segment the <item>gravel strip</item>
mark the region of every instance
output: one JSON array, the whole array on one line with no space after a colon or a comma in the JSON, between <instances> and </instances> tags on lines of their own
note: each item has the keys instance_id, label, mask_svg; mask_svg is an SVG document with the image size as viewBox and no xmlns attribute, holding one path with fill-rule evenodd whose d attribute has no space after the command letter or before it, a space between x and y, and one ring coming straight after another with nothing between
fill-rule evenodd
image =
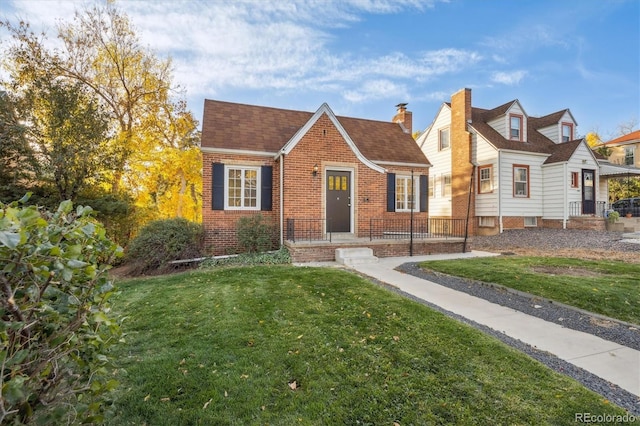
<instances>
[{"instance_id":1,"label":"gravel strip","mask_svg":"<svg viewBox=\"0 0 640 426\"><path fill-rule=\"evenodd\" d=\"M599 394L611 402L625 409L630 413L636 416L640 416L640 398L614 384L607 381L548 352L540 350L532 346L486 326L475 322L401 290L394 286L389 285L373 278L367 277L371 281L388 289L420 303L479 330L500 340L506 344L526 354L557 372L572 378L591 390ZM400 266L398 270L423 278L428 279L426 275L416 275L418 269L415 263L408 263ZM511 295L503 291L499 291L506 300L512 299ZM480 286L487 289L486 294L497 291L489 286ZM447 282L451 284L454 280L448 277ZM635 332L636 338L640 338L640 333Z\"/></svg>"}]
</instances>

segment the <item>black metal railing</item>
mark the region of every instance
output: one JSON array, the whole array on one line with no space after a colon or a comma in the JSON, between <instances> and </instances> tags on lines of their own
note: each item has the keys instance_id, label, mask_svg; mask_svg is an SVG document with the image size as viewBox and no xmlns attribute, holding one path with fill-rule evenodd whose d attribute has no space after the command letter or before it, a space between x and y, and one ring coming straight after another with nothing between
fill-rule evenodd
<instances>
[{"instance_id":1,"label":"black metal railing","mask_svg":"<svg viewBox=\"0 0 640 426\"><path fill-rule=\"evenodd\" d=\"M585 209L582 201L575 201L569 203L569 216L594 215L598 217L605 217L608 209L608 203L603 201L595 202L594 208L593 212L590 212L590 208Z\"/></svg>"},{"instance_id":2,"label":"black metal railing","mask_svg":"<svg viewBox=\"0 0 640 426\"><path fill-rule=\"evenodd\" d=\"M293 242L300 241L331 241L332 237L331 226L331 219L326 220L322 218L318 219L310 219L288 218L286 220L286 239ZM325 222L326 224L326 231L325 228Z\"/></svg>"},{"instance_id":3,"label":"black metal railing","mask_svg":"<svg viewBox=\"0 0 640 426\"><path fill-rule=\"evenodd\" d=\"M370 227L369 234L370 240L379 239L409 239L452 238L464 238L466 227L466 219L437 218L430 218L428 219L413 219L413 225L410 219L370 219Z\"/></svg>"}]
</instances>

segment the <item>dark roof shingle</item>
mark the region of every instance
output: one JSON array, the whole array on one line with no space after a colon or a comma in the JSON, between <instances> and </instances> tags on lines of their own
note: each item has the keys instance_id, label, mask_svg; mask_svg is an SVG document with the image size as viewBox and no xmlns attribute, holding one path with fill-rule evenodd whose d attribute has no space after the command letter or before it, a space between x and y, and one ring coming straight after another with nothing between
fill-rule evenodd
<instances>
[{"instance_id":1,"label":"dark roof shingle","mask_svg":"<svg viewBox=\"0 0 640 426\"><path fill-rule=\"evenodd\" d=\"M242 150L260 152L277 153L315 113L210 100L205 100L202 130L202 147ZM410 134L404 132L399 124L395 123L345 117L336 117L339 122L362 154L371 161L386 162L430 164Z\"/></svg>"}]
</instances>

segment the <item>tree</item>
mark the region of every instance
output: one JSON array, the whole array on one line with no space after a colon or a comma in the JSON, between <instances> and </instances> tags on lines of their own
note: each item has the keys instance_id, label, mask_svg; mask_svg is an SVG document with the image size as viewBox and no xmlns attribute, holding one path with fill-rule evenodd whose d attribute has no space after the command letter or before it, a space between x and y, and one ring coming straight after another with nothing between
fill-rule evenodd
<instances>
[{"instance_id":1,"label":"tree","mask_svg":"<svg viewBox=\"0 0 640 426\"><path fill-rule=\"evenodd\" d=\"M12 200L20 198L24 194L29 181L34 181L36 174L36 162L31 148L26 137L27 129L21 122L19 111L23 109L19 104L18 100L6 92L0 92L0 171L0 200Z\"/></svg>"},{"instance_id":2,"label":"tree","mask_svg":"<svg viewBox=\"0 0 640 426\"><path fill-rule=\"evenodd\" d=\"M58 193L59 201L76 199L77 195L90 184L98 184L114 160L110 155L107 145L108 120L97 101L79 84L51 78L44 78L33 81L26 94L30 108L29 120L31 124L28 131L29 138L37 151L36 155L40 161L41 179L51 183Z\"/></svg>"},{"instance_id":3,"label":"tree","mask_svg":"<svg viewBox=\"0 0 640 426\"><path fill-rule=\"evenodd\" d=\"M114 159L109 175L111 192L119 198L122 191L130 192L139 207L156 209L155 217L182 216L192 220L200 220L201 179L200 165L195 163L199 159L197 122L187 110L184 102L175 100L179 95L179 89L171 86L171 59L158 59L153 53L142 47L127 16L119 11L111 1L104 5L91 7L76 12L72 22L59 23L57 36L63 47L47 51L43 38L30 31L28 23L13 25L9 22L0 23L10 30L16 44L9 49L11 85L17 91L44 74L82 85L96 96L109 116L114 136L104 148Z\"/></svg>"}]
</instances>

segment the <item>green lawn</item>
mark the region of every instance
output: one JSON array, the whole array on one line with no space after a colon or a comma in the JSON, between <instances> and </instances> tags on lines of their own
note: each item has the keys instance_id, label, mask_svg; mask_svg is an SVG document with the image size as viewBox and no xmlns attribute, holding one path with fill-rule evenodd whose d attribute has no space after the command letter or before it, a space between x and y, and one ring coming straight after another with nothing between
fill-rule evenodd
<instances>
[{"instance_id":1,"label":"green lawn","mask_svg":"<svg viewBox=\"0 0 640 426\"><path fill-rule=\"evenodd\" d=\"M498 284L607 316L635 324L640 324L640 264L615 261L588 261L579 259L544 257L508 256L493 257L424 262L419 265L423 268L462 277Z\"/></svg>"},{"instance_id":2,"label":"green lawn","mask_svg":"<svg viewBox=\"0 0 640 426\"><path fill-rule=\"evenodd\" d=\"M123 326L127 341L117 349L119 390L115 416L108 424L154 425L295 424L458 424L574 424L575 413L624 414L622 410L586 388L474 329L342 270L285 266L261 266L195 272L120 283L121 293L114 303L116 311L128 317Z\"/></svg>"}]
</instances>

